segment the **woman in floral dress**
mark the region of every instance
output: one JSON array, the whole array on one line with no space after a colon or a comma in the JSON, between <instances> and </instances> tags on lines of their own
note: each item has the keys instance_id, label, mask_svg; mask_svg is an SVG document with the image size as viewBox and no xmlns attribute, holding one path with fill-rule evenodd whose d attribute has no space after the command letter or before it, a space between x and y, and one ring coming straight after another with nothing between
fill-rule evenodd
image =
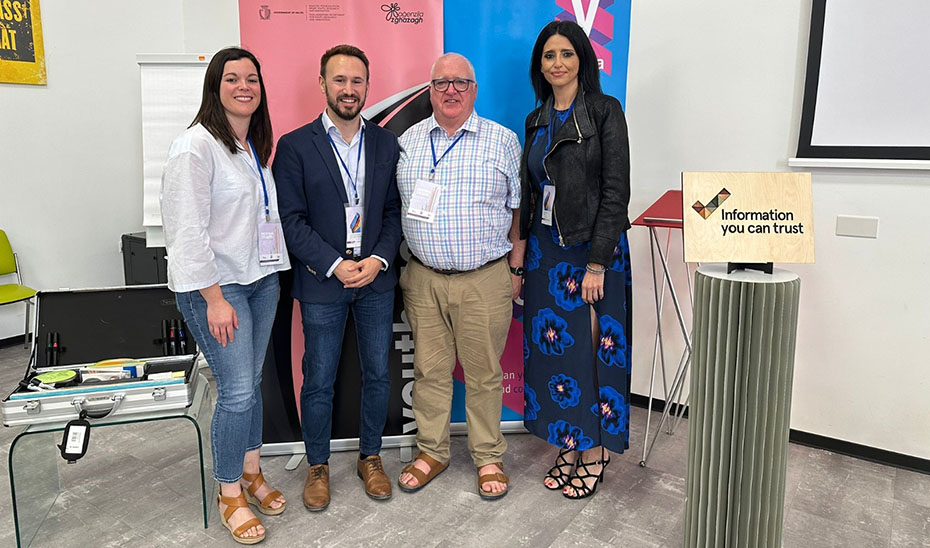
<instances>
[{"instance_id":1,"label":"woman in floral dress","mask_svg":"<svg viewBox=\"0 0 930 548\"><path fill-rule=\"evenodd\" d=\"M570 498L583 498L593 494L613 453L621 453L628 448L631 321L632 310L629 250L627 242L629 189L629 148L622 107L616 99L601 93L597 60L586 34L575 22L555 21L542 29L532 53L530 76L540 106L527 117L523 161L523 201L521 239L526 239L524 289L525 424L529 431L559 448L554 466L546 473L544 484Z\"/></svg>"}]
</instances>

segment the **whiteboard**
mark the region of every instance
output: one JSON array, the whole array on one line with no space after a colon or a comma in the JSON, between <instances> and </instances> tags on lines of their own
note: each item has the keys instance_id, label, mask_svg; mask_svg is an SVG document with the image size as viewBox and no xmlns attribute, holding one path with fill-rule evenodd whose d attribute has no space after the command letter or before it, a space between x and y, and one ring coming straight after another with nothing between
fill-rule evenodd
<instances>
[{"instance_id":1,"label":"whiteboard","mask_svg":"<svg viewBox=\"0 0 930 548\"><path fill-rule=\"evenodd\" d=\"M170 143L190 125L200 107L204 76L210 57L202 55L140 55L136 59L140 67L142 103L143 201L143 224L146 234L148 248L165 246L159 199L162 175Z\"/></svg>"},{"instance_id":2,"label":"whiteboard","mask_svg":"<svg viewBox=\"0 0 930 548\"><path fill-rule=\"evenodd\" d=\"M926 0L890 0L883 2L868 0L814 0L807 77L798 157L856 158L919 160L930 159L930 23L930 3Z\"/></svg>"}]
</instances>

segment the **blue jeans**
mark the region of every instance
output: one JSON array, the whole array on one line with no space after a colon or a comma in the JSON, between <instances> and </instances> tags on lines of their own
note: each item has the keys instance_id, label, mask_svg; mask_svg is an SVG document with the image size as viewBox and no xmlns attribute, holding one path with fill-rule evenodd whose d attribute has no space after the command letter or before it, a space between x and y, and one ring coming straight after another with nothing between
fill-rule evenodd
<instances>
[{"instance_id":1,"label":"blue jeans","mask_svg":"<svg viewBox=\"0 0 930 548\"><path fill-rule=\"evenodd\" d=\"M223 296L236 311L239 328L235 331L234 339L223 348L210 333L207 321L207 303L198 291L176 293L177 304L195 340L206 358L216 382L218 396L211 426L211 438L214 478L221 483L235 483L241 478L245 453L260 448L262 444L262 398L261 389L262 371L279 297L278 273L274 273L248 285L229 284L221 286Z\"/></svg>"},{"instance_id":2,"label":"blue jeans","mask_svg":"<svg viewBox=\"0 0 930 548\"><path fill-rule=\"evenodd\" d=\"M354 290L346 290L337 302L324 304L300 303L305 343L305 351L302 363L303 379L300 398L302 430L308 462L311 466L327 462L330 454L334 385L340 360L347 314L351 307L355 323L361 370L360 437L359 446L360 452L369 455L379 454L381 447L381 438L386 420L390 389L388 355L392 337L394 290L379 294L367 287Z\"/></svg>"}]
</instances>

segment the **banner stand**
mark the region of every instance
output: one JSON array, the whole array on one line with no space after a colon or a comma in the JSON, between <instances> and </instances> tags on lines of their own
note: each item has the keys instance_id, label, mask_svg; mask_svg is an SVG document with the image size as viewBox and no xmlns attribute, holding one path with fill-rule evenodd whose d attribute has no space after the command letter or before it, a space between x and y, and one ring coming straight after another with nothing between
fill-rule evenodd
<instances>
[{"instance_id":1,"label":"banner stand","mask_svg":"<svg viewBox=\"0 0 930 548\"><path fill-rule=\"evenodd\" d=\"M285 464L285 469L289 471L295 470L305 458L305 449L303 441L293 442L265 444L261 450L261 456L269 456L292 455L291 459ZM382 438L382 448L400 448L400 461L406 463L413 460L413 448L416 447L415 434L396 436L386 436ZM344 451L353 451L358 450L359 442L358 438L331 440L330 447L331 452ZM504 434L519 433L527 433L522 421L501 421L501 429ZM450 434L455 435L467 435L467 424L453 421L450 425Z\"/></svg>"},{"instance_id":2,"label":"banner stand","mask_svg":"<svg viewBox=\"0 0 930 548\"><path fill-rule=\"evenodd\" d=\"M323 95L299 93L316 87L317 56L295 55L295 51L321 52L336 43L349 41L368 53L373 75L364 118L398 134L431 114L427 82L422 81L437 57L446 51L457 51L472 60L482 91L476 101L476 111L516 132L519 137L524 133L523 117L536 101L530 85L514 86L510 75L524 71L538 31L554 19L578 21L589 36L600 66L603 90L625 104L631 1L574 2L545 0L525 0L502 9L498 3L483 1L476 3L412 0L383 6L362 0L352 0L313 7L288 0L272 6L264 0L238 0L241 44L262 59L264 78L274 110L273 123L278 133L289 131L315 118L326 105ZM302 333L298 315L289 321L290 306L282 306L276 326L274 363L266 365L262 390L265 404L263 440L265 455L294 455L287 468L298 467L304 452L299 420L299 387L301 380ZM400 448L401 461L411 461L416 426L411 410L414 346L411 330L403 314L400 294L395 302L394 338L389 360L392 388L383 446ZM335 389L332 451L357 450L358 398L359 376L354 331L349 320ZM501 360L504 388L501 422L503 433L523 433L523 307L519 300L514 307L508 342ZM464 377L457 371L453 376L456 396L451 434L466 434L464 407ZM397 264L401 269L409 253L402 244Z\"/></svg>"}]
</instances>

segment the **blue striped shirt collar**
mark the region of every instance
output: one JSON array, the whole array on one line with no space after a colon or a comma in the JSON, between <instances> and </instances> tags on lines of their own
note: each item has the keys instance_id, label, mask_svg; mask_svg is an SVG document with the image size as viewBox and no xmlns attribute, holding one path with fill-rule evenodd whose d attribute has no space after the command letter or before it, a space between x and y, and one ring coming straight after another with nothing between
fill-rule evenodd
<instances>
[{"instance_id":1,"label":"blue striped shirt collar","mask_svg":"<svg viewBox=\"0 0 930 548\"><path fill-rule=\"evenodd\" d=\"M473 111L463 124L455 133L456 134L463 130L473 133L478 133L481 124L480 119L475 109ZM438 128L443 131L433 113L428 120L426 129L428 135Z\"/></svg>"}]
</instances>

